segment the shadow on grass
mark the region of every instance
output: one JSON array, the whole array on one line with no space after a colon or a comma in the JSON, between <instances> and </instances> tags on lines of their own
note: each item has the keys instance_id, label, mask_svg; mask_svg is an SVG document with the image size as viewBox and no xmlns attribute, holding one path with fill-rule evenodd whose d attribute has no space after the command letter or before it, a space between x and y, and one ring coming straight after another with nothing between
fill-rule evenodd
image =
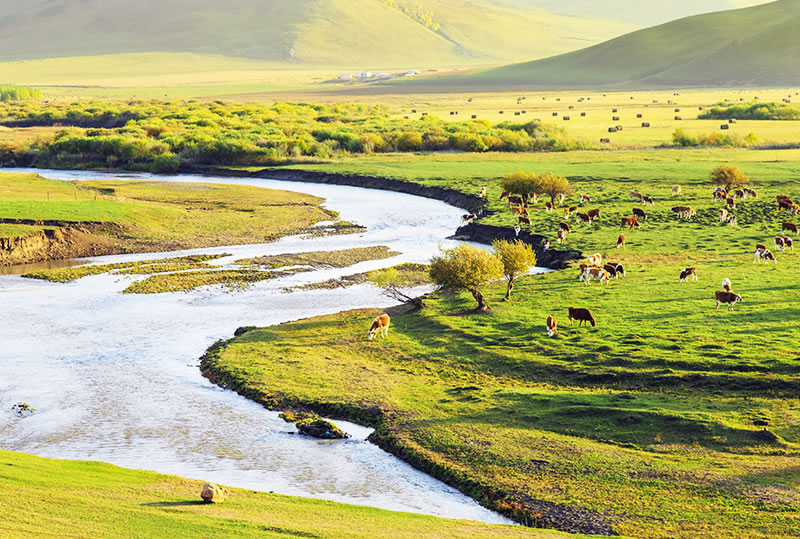
<instances>
[{"instance_id":1,"label":"shadow on grass","mask_svg":"<svg viewBox=\"0 0 800 539\"><path fill-rule=\"evenodd\" d=\"M139 504L143 506L154 507L171 507L190 506L205 505L209 505L208 503L202 500L183 500L185 501L162 502L156 502Z\"/></svg>"}]
</instances>

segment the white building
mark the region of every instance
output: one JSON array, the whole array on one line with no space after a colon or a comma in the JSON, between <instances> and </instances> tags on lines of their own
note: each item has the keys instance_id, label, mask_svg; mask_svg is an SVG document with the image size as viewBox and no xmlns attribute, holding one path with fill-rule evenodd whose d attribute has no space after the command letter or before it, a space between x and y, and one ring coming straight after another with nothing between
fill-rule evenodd
<instances>
[{"instance_id":1,"label":"white building","mask_svg":"<svg viewBox=\"0 0 800 539\"><path fill-rule=\"evenodd\" d=\"M421 72L415 69L413 69L406 72L406 76L414 76L419 74Z\"/></svg>"},{"instance_id":2,"label":"white building","mask_svg":"<svg viewBox=\"0 0 800 539\"><path fill-rule=\"evenodd\" d=\"M342 74L337 78L340 80L351 80L353 77L353 75L351 74Z\"/></svg>"},{"instance_id":3,"label":"white building","mask_svg":"<svg viewBox=\"0 0 800 539\"><path fill-rule=\"evenodd\" d=\"M362 72L358 74L358 77L363 79L366 78L372 78L372 73L370 72Z\"/></svg>"}]
</instances>

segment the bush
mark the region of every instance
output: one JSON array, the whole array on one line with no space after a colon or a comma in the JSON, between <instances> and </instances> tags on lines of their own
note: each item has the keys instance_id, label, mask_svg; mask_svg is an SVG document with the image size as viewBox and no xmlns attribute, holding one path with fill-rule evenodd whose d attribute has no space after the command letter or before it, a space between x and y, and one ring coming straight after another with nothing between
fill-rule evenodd
<instances>
[{"instance_id":1,"label":"bush","mask_svg":"<svg viewBox=\"0 0 800 539\"><path fill-rule=\"evenodd\" d=\"M762 103L756 102L730 105L722 103L697 116L701 119L709 119L726 120L730 119L751 120L800 120L800 106L788 104L771 102Z\"/></svg>"}]
</instances>

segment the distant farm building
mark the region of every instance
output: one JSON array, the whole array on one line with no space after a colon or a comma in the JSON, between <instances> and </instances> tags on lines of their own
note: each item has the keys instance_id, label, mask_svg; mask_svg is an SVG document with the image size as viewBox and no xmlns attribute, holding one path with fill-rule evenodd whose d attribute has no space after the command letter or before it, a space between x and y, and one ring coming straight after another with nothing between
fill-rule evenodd
<instances>
[{"instance_id":1,"label":"distant farm building","mask_svg":"<svg viewBox=\"0 0 800 539\"><path fill-rule=\"evenodd\" d=\"M372 78L372 73L370 72L362 72L358 74L358 77L362 79L368 78Z\"/></svg>"},{"instance_id":2,"label":"distant farm building","mask_svg":"<svg viewBox=\"0 0 800 539\"><path fill-rule=\"evenodd\" d=\"M404 74L407 76L414 76L419 74L421 72L415 69L411 69L413 70L409 70Z\"/></svg>"},{"instance_id":3,"label":"distant farm building","mask_svg":"<svg viewBox=\"0 0 800 539\"><path fill-rule=\"evenodd\" d=\"M338 76L339 81L340 80L349 80L353 79L353 75L351 74L342 74Z\"/></svg>"}]
</instances>

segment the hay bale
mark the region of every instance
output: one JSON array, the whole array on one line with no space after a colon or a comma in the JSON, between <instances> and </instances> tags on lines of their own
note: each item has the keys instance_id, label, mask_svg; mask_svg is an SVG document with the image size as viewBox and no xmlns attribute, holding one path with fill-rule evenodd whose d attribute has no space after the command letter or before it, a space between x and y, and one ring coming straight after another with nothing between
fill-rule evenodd
<instances>
[{"instance_id":1,"label":"hay bale","mask_svg":"<svg viewBox=\"0 0 800 539\"><path fill-rule=\"evenodd\" d=\"M675 107L674 112L680 112L680 108L676 108Z\"/></svg>"},{"instance_id":2,"label":"hay bale","mask_svg":"<svg viewBox=\"0 0 800 539\"><path fill-rule=\"evenodd\" d=\"M553 111L552 116L556 117L558 116L558 112L554 112Z\"/></svg>"},{"instance_id":3,"label":"hay bale","mask_svg":"<svg viewBox=\"0 0 800 539\"><path fill-rule=\"evenodd\" d=\"M681 116L676 116L675 115L674 120L678 121L682 120Z\"/></svg>"},{"instance_id":4,"label":"hay bale","mask_svg":"<svg viewBox=\"0 0 800 539\"><path fill-rule=\"evenodd\" d=\"M608 138L601 138L600 141L602 143L610 143L610 139Z\"/></svg>"},{"instance_id":5,"label":"hay bale","mask_svg":"<svg viewBox=\"0 0 800 539\"><path fill-rule=\"evenodd\" d=\"M581 117L585 117L586 116L586 112L581 112Z\"/></svg>"},{"instance_id":6,"label":"hay bale","mask_svg":"<svg viewBox=\"0 0 800 539\"><path fill-rule=\"evenodd\" d=\"M471 119L477 119L477 115L471 115Z\"/></svg>"},{"instance_id":7,"label":"hay bale","mask_svg":"<svg viewBox=\"0 0 800 539\"><path fill-rule=\"evenodd\" d=\"M615 127L609 127L608 130L609 133L615 133L617 132L617 128Z\"/></svg>"},{"instance_id":8,"label":"hay bale","mask_svg":"<svg viewBox=\"0 0 800 539\"><path fill-rule=\"evenodd\" d=\"M737 120L734 118L730 118L732 119L729 119L728 123L730 124L737 123Z\"/></svg>"},{"instance_id":9,"label":"hay bale","mask_svg":"<svg viewBox=\"0 0 800 539\"><path fill-rule=\"evenodd\" d=\"M617 116L613 116L612 119L614 121L619 121L620 119L621 118Z\"/></svg>"},{"instance_id":10,"label":"hay bale","mask_svg":"<svg viewBox=\"0 0 800 539\"><path fill-rule=\"evenodd\" d=\"M649 128L651 126L650 122L642 122L641 126L644 128Z\"/></svg>"},{"instance_id":11,"label":"hay bale","mask_svg":"<svg viewBox=\"0 0 800 539\"><path fill-rule=\"evenodd\" d=\"M643 116L643 114L639 113L637 114L637 118L642 118Z\"/></svg>"},{"instance_id":12,"label":"hay bale","mask_svg":"<svg viewBox=\"0 0 800 539\"><path fill-rule=\"evenodd\" d=\"M568 121L570 120L570 116L564 116L563 119L564 121Z\"/></svg>"},{"instance_id":13,"label":"hay bale","mask_svg":"<svg viewBox=\"0 0 800 539\"><path fill-rule=\"evenodd\" d=\"M729 129L729 125L727 124L722 124L720 127L721 130L727 130Z\"/></svg>"}]
</instances>

